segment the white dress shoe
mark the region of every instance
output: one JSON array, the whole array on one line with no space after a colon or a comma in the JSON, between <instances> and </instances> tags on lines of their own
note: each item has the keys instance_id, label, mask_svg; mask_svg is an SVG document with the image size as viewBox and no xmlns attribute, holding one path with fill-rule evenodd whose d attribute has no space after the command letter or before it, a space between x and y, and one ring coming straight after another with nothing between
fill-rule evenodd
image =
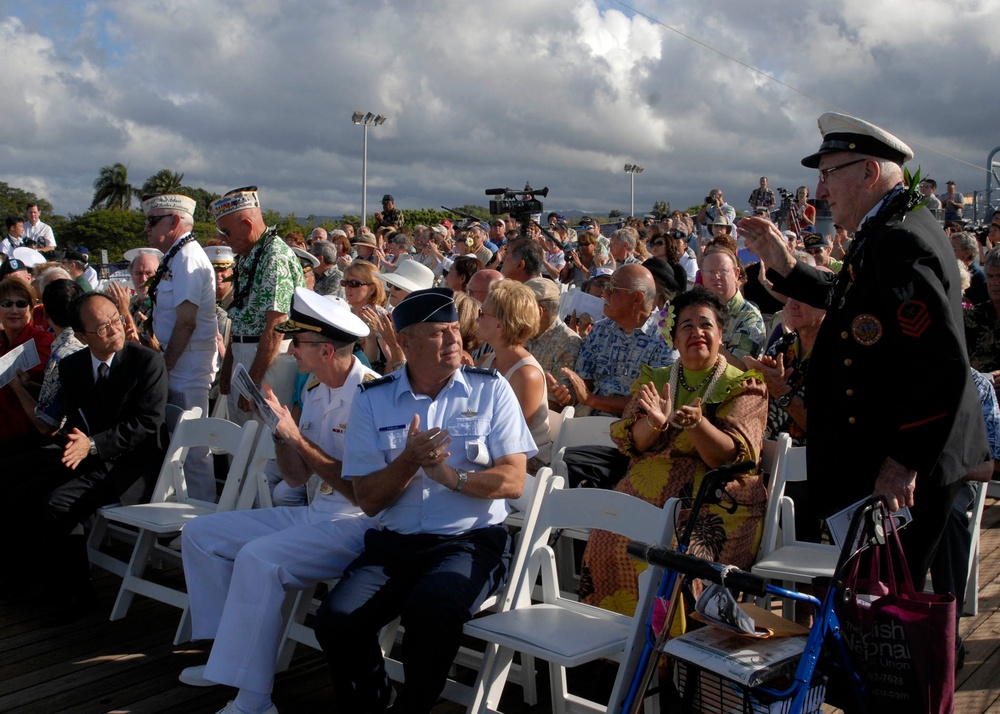
<instances>
[{"instance_id":1,"label":"white dress shoe","mask_svg":"<svg viewBox=\"0 0 1000 714\"><path fill-rule=\"evenodd\" d=\"M218 686L218 683L207 679L204 676L206 665L199 665L185 668L179 675L179 681L184 684L196 687L207 687Z\"/></svg>"}]
</instances>

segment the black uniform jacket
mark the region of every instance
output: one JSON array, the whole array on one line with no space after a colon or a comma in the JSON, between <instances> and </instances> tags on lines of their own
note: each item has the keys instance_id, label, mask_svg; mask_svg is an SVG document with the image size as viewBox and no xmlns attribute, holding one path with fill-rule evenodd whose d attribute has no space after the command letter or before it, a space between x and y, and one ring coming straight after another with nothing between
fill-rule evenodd
<instances>
[{"instance_id":1,"label":"black uniform jacket","mask_svg":"<svg viewBox=\"0 0 1000 714\"><path fill-rule=\"evenodd\" d=\"M799 263L785 279L772 270L768 274L778 291L828 311L815 343L806 386L808 418L807 468L809 486L823 517L871 494L881 464L888 456L917 472L916 499L923 485L940 486L957 481L988 457L984 419L971 376L965 346L960 279L952 246L938 223L924 207L911 212L875 216L859 231L843 268L839 286L836 276Z\"/></svg>"}]
</instances>

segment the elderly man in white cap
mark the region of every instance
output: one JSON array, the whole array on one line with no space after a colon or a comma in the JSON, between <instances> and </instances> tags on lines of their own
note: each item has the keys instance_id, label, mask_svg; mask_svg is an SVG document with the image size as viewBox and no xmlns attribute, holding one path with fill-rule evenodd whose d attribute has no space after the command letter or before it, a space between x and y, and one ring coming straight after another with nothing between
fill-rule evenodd
<instances>
[{"instance_id":1,"label":"elderly man in white cap","mask_svg":"<svg viewBox=\"0 0 1000 714\"><path fill-rule=\"evenodd\" d=\"M275 325L285 321L294 289L304 286L304 275L298 258L279 236L274 228L266 226L262 215L256 186L234 189L213 203L210 208L220 234L238 257L234 274L234 295L229 311L231 322L231 334L223 365L220 386L222 393L229 395L229 419L241 424L251 417L249 404L230 389L230 377L234 364L242 364L256 385L267 381L283 404L291 401L295 379L295 362L288 354L288 340L274 330Z\"/></svg>"},{"instance_id":2,"label":"elderly man in white cap","mask_svg":"<svg viewBox=\"0 0 1000 714\"><path fill-rule=\"evenodd\" d=\"M300 372L311 375L301 391L301 407L287 408L265 385L265 394L279 421L272 435L276 445L277 464L288 486L306 486L311 495L308 507L280 507L220 513L199 517L184 528L182 554L190 599L194 638L215 638L207 665L188 668L181 673L181 681L198 687L222 683L239 688L237 698L221 711L227 714L277 714L270 698L277 650L283 625L282 604L286 591L308 588L323 580L337 577L363 549L364 534L374 523L357 507L351 485L340 476L346 446L348 414L359 385L379 377L352 356L356 339L368 334L368 329L345 302L296 288L288 319L274 328L291 336L290 353Z\"/></svg>"},{"instance_id":3,"label":"elderly man in white cap","mask_svg":"<svg viewBox=\"0 0 1000 714\"><path fill-rule=\"evenodd\" d=\"M143 198L142 208L146 215L145 231L149 245L164 254L146 292L147 319L163 351L168 374L168 403L187 409L198 406L204 415L208 413L209 389L218 367L214 272L207 256L192 232L196 202L188 196L176 194L162 194ZM216 487L210 454L207 448L191 449L184 464L189 492L194 499L216 501Z\"/></svg>"},{"instance_id":4,"label":"elderly man in white cap","mask_svg":"<svg viewBox=\"0 0 1000 714\"><path fill-rule=\"evenodd\" d=\"M959 274L951 246L936 219L924 208L913 209L923 201L915 187L905 186L902 165L914 156L910 148L895 136L861 119L829 112L818 119L823 140L819 151L801 160L804 166L820 170L816 199L828 201L836 224L857 232L839 273L822 272L794 260L776 226L766 218L743 218L739 229L765 266L776 291L828 311L817 337L805 386L809 397L808 482L810 498L821 519L869 495L886 497L891 510L909 505L914 520L900 533L916 589L921 590L958 488L965 475L989 458L982 415L966 355ZM928 389L891 388L895 385L928 384Z\"/></svg>"}]
</instances>

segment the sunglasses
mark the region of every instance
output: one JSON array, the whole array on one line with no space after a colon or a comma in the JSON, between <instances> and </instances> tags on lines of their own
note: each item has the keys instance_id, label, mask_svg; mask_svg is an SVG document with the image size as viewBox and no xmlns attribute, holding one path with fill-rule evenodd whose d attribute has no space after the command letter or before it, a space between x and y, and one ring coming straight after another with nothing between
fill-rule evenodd
<instances>
[{"instance_id":1,"label":"sunglasses","mask_svg":"<svg viewBox=\"0 0 1000 714\"><path fill-rule=\"evenodd\" d=\"M147 216L145 220L145 226L148 228L152 228L164 218L168 218L172 216L172 214L161 214L163 215L151 216Z\"/></svg>"},{"instance_id":2,"label":"sunglasses","mask_svg":"<svg viewBox=\"0 0 1000 714\"><path fill-rule=\"evenodd\" d=\"M369 282L365 282L354 280L342 280L341 285L346 288L359 288L363 286L368 286L373 284Z\"/></svg>"},{"instance_id":3,"label":"sunglasses","mask_svg":"<svg viewBox=\"0 0 1000 714\"><path fill-rule=\"evenodd\" d=\"M650 247L661 247L666 245L665 241L659 240L650 242Z\"/></svg>"},{"instance_id":4,"label":"sunglasses","mask_svg":"<svg viewBox=\"0 0 1000 714\"><path fill-rule=\"evenodd\" d=\"M0 300L0 307L5 308L10 308L25 309L29 307L29 302L23 299L13 300L9 299Z\"/></svg>"}]
</instances>

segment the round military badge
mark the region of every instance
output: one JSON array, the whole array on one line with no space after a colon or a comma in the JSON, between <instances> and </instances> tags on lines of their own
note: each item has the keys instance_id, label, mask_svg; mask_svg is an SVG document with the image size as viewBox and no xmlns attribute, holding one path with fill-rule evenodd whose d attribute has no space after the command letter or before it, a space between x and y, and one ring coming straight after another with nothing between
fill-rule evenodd
<instances>
[{"instance_id":1,"label":"round military badge","mask_svg":"<svg viewBox=\"0 0 1000 714\"><path fill-rule=\"evenodd\" d=\"M880 340L883 334L883 330L881 322L875 316L868 314L860 314L853 320L851 325L853 338L859 344L863 346L872 346Z\"/></svg>"}]
</instances>

